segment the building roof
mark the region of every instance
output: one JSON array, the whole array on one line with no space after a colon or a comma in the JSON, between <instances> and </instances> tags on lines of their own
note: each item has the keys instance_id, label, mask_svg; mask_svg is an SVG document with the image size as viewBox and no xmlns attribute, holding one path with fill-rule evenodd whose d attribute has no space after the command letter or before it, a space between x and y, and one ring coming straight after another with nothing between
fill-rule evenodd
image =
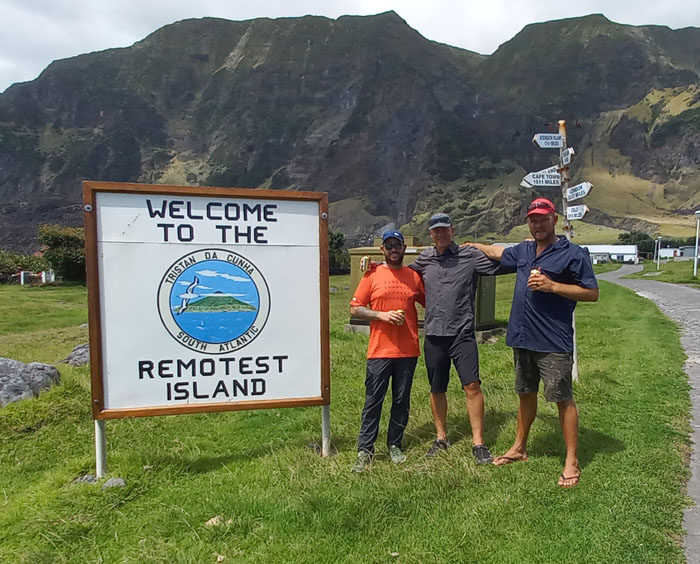
<instances>
[{"instance_id":1,"label":"building roof","mask_svg":"<svg viewBox=\"0 0 700 564\"><path fill-rule=\"evenodd\" d=\"M612 255L638 255L638 250L637 245L579 245L585 248L591 253L599 254L604 253L608 253Z\"/></svg>"}]
</instances>

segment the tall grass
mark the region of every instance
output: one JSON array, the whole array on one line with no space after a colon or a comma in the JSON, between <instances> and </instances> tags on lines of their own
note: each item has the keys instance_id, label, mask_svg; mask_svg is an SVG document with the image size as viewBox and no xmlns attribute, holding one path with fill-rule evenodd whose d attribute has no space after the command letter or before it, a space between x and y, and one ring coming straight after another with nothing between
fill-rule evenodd
<instances>
[{"instance_id":1,"label":"tall grass","mask_svg":"<svg viewBox=\"0 0 700 564\"><path fill-rule=\"evenodd\" d=\"M61 366L62 383L38 398L0 408L0 562L41 563L108 563L307 562L312 563L573 562L683 562L679 542L687 474L689 397L677 331L653 304L620 287L603 283L599 304L581 304L577 310L581 380L575 390L581 416L580 443L581 485L566 491L555 486L565 455L554 406L542 402L530 438L530 461L501 468L476 466L472 454L463 393L454 381L448 391L450 452L431 461L423 456L434 435L424 363L418 364L405 443L408 463L394 467L386 455L384 418L372 471L361 475L350 474L363 401L365 337L344 332L351 292L347 277L333 277L331 301L332 431L336 456L323 460L307 445L320 441L320 408L310 408L116 420L106 422L110 475L125 478L127 487L104 490L98 485L74 483L75 478L94 471L93 428L90 412L88 369ZM84 289L36 290L0 287L0 355L56 363L86 338ZM481 371L486 401L486 441L496 454L505 451L514 439L517 399L513 391L512 353L501 340L480 347ZM507 320L513 277L498 278L497 318ZM25 307L32 310L32 323L21 317ZM220 525L208 526L207 521L218 515Z\"/></svg>"}]
</instances>

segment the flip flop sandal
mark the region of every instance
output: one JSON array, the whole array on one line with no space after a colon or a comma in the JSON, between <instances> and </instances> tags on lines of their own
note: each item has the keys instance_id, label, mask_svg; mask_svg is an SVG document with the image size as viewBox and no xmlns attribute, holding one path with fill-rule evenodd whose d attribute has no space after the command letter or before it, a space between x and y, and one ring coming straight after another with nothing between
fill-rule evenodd
<instances>
[{"instance_id":1,"label":"flip flop sandal","mask_svg":"<svg viewBox=\"0 0 700 564\"><path fill-rule=\"evenodd\" d=\"M570 484L558 484L559 487L564 488L569 488L577 486L580 480L580 474L575 476L567 477L562 473L559 478L563 481L575 480Z\"/></svg>"},{"instance_id":2,"label":"flip flop sandal","mask_svg":"<svg viewBox=\"0 0 700 564\"><path fill-rule=\"evenodd\" d=\"M517 458L513 457L503 456L497 456L494 460L494 465L500 466L504 466L513 463L518 462L525 461L529 460L529 456L525 456ZM505 460L506 462L499 464L495 464L500 460Z\"/></svg>"}]
</instances>

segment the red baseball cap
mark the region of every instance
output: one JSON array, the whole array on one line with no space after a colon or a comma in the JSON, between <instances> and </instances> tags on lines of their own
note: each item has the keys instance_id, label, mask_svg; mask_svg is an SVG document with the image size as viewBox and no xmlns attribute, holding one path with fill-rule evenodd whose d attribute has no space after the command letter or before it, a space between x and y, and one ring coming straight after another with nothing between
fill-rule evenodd
<instances>
[{"instance_id":1,"label":"red baseball cap","mask_svg":"<svg viewBox=\"0 0 700 564\"><path fill-rule=\"evenodd\" d=\"M556 210L554 205L549 199L543 198L537 198L528 205L527 210L527 216L538 214L543 215L550 214L556 214Z\"/></svg>"}]
</instances>

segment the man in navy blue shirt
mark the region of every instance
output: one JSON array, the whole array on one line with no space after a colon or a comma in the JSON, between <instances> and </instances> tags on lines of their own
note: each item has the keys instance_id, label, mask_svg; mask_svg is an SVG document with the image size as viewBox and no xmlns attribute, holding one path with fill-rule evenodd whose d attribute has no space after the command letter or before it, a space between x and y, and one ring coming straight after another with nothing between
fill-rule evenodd
<instances>
[{"instance_id":1,"label":"man in navy blue shirt","mask_svg":"<svg viewBox=\"0 0 700 564\"><path fill-rule=\"evenodd\" d=\"M572 379L573 347L573 312L578 301L597 301L599 292L590 259L583 248L554 233L557 220L554 204L549 199L537 198L527 208L527 222L534 241L526 241L509 248L487 245L471 244L489 257L501 261L500 274L517 272L512 306L505 344L513 348L515 368L515 389L520 399L515 442L507 452L493 461L497 466L527 460L527 437L537 412L537 393L542 380L546 400L557 403L560 423L566 445L566 462L557 484L561 487L573 487L579 483L580 471L577 455L578 431L578 413L573 397Z\"/></svg>"}]
</instances>

